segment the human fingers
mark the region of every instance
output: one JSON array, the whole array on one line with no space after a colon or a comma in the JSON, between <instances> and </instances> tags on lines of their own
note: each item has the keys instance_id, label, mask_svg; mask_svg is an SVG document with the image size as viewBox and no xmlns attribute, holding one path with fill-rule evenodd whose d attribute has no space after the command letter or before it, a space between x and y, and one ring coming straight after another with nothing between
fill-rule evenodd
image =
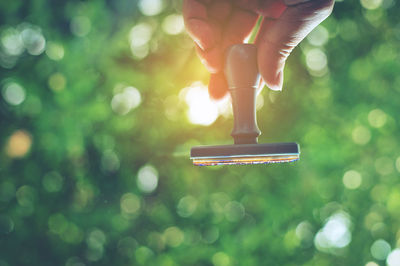
<instances>
[{"instance_id":1,"label":"human fingers","mask_svg":"<svg viewBox=\"0 0 400 266\"><path fill-rule=\"evenodd\" d=\"M273 90L281 90L283 82L283 69L287 58L295 47L320 23L330 15L334 4L334 0L311 0L307 2L301 2L305 0L283 0L288 6L279 18L275 19L264 19L256 41L258 48L258 64L260 73L263 79L269 88Z\"/></svg>"},{"instance_id":2,"label":"human fingers","mask_svg":"<svg viewBox=\"0 0 400 266\"><path fill-rule=\"evenodd\" d=\"M206 52L202 55L208 63L212 60L218 60L218 67L214 69L216 71L210 76L209 89L209 93L212 99L218 99L222 98L227 94L228 90L228 86L223 73L224 57L224 53L227 48L232 45L239 43L243 43L245 39L251 32L254 27L258 17L256 13L246 10L238 8L234 8L230 17L224 29L224 33L222 39L221 45L217 48L213 49L212 51Z\"/></svg>"},{"instance_id":3,"label":"human fingers","mask_svg":"<svg viewBox=\"0 0 400 266\"><path fill-rule=\"evenodd\" d=\"M215 73L220 71L222 64L222 53L220 44L222 37L222 31L230 16L232 8L232 0L185 0L183 4L183 13L186 26L188 32L196 44L196 50L199 57L210 73Z\"/></svg>"},{"instance_id":4,"label":"human fingers","mask_svg":"<svg viewBox=\"0 0 400 266\"><path fill-rule=\"evenodd\" d=\"M191 37L202 50L208 50L214 47L219 41L221 33L220 27L216 22L211 20L208 14L207 6L205 2L198 0L184 0L183 5L183 15L185 24L187 31Z\"/></svg>"},{"instance_id":5,"label":"human fingers","mask_svg":"<svg viewBox=\"0 0 400 266\"><path fill-rule=\"evenodd\" d=\"M211 74L209 84L209 91L211 98L219 99L225 96L228 90L225 78L222 72L224 63L224 52L226 48L233 44L242 43L252 30L258 18L257 14L246 9L232 6L232 0L207 1L203 0L184 0L183 11L185 22L189 35L193 38L196 43L196 50L202 62Z\"/></svg>"}]
</instances>

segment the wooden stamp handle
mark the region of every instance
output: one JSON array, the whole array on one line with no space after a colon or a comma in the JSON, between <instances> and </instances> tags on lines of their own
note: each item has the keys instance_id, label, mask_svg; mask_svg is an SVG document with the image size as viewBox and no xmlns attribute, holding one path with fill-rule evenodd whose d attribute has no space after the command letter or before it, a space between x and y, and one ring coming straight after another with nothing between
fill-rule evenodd
<instances>
[{"instance_id":1,"label":"wooden stamp handle","mask_svg":"<svg viewBox=\"0 0 400 266\"><path fill-rule=\"evenodd\" d=\"M231 135L234 139L234 144L256 144L259 136L261 133L257 125L255 104L256 100L256 91L260 81L260 77L257 65L257 47L252 44L236 44L228 48L226 52L225 70L225 74L228 84L232 100L232 104L234 120L234 126Z\"/></svg>"}]
</instances>

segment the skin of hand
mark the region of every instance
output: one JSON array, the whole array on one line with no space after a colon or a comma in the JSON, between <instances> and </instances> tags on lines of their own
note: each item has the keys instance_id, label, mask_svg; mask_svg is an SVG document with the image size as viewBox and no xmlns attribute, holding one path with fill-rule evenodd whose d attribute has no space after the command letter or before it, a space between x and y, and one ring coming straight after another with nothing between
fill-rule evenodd
<instances>
[{"instance_id":1,"label":"skin of hand","mask_svg":"<svg viewBox=\"0 0 400 266\"><path fill-rule=\"evenodd\" d=\"M221 99L228 93L228 87L223 72L224 50L234 44L243 43L255 26L259 17L262 17L261 25L256 37L255 43L258 49L258 67L263 80L268 87L273 90L282 90L283 78L283 69L287 58L295 47L318 25L330 15L334 4L334 0L183 0L183 13L186 29L196 45L196 50L202 62L211 74L209 84L209 93L212 99Z\"/></svg>"}]
</instances>

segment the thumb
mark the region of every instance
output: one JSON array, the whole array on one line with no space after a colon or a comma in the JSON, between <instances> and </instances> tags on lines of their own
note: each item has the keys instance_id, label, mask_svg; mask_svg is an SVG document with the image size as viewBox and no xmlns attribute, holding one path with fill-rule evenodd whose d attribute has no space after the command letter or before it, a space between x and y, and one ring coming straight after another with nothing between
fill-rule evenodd
<instances>
[{"instance_id":1,"label":"thumb","mask_svg":"<svg viewBox=\"0 0 400 266\"><path fill-rule=\"evenodd\" d=\"M329 16L332 10L334 2L333 0L313 0L308 2L292 5L287 3L288 7L278 19L269 19L265 18L262 23L256 42L258 49L258 65L261 76L269 88L273 90L282 90L283 78L283 71L285 64L287 58L295 47L320 23ZM287 0L284 2L291 2Z\"/></svg>"}]
</instances>

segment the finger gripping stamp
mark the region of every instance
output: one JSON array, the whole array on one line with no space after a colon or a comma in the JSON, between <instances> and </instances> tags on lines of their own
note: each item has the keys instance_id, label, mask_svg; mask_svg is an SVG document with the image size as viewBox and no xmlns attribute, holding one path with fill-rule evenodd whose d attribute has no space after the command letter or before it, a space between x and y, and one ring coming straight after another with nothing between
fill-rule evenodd
<instances>
[{"instance_id":1,"label":"finger gripping stamp","mask_svg":"<svg viewBox=\"0 0 400 266\"><path fill-rule=\"evenodd\" d=\"M232 101L234 124L231 134L234 140L234 145L206 146L200 146L191 148L191 157L194 165L200 166L223 165L252 164L278 163L283 162L290 162L298 160L300 154L299 145L293 142L289 143L280 143L258 144L258 138L261 133L257 125L255 104L257 95L256 91L259 84L260 78L257 65L257 49L255 45L251 44L237 44L230 47L226 53L225 67L224 71L227 80Z\"/></svg>"}]
</instances>

